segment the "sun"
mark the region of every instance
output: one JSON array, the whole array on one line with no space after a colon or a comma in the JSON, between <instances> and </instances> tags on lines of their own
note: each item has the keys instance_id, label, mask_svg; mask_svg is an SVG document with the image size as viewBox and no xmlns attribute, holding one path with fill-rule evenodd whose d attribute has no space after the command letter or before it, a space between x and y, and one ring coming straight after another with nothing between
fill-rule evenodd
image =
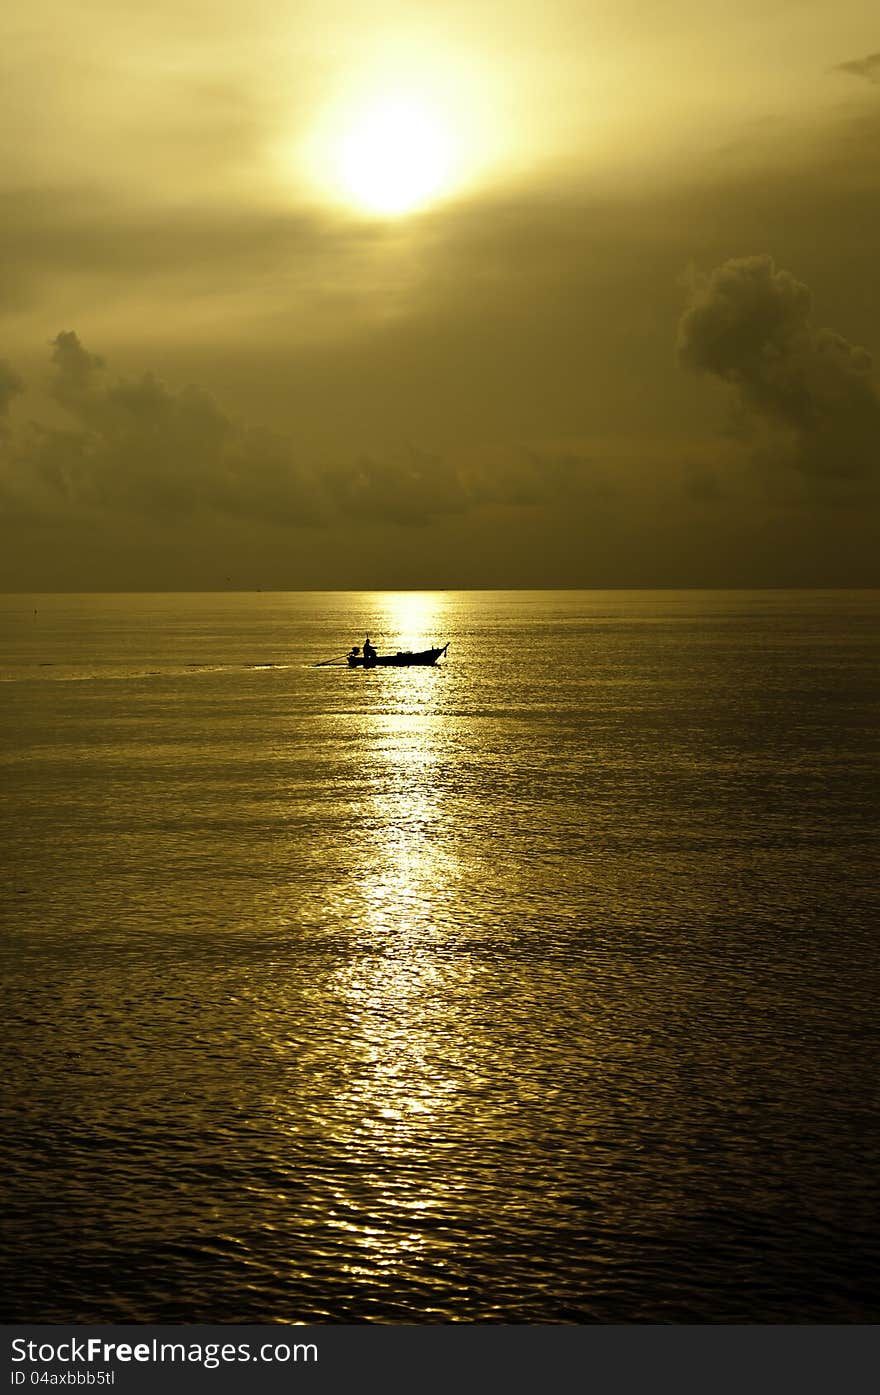
<instances>
[{"instance_id":1,"label":"sun","mask_svg":"<svg viewBox=\"0 0 880 1395\"><path fill-rule=\"evenodd\" d=\"M356 70L344 66L329 81L291 146L285 137L279 144L279 174L286 181L293 172L310 194L347 212L394 221L452 199L463 199L491 175L508 146L494 78L472 54L447 49L442 40L411 35L391 42L380 35L373 49L359 50Z\"/></svg>"},{"instance_id":2,"label":"sun","mask_svg":"<svg viewBox=\"0 0 880 1395\"><path fill-rule=\"evenodd\" d=\"M451 182L454 160L452 133L438 114L414 98L396 97L382 100L351 118L351 125L342 133L337 150L337 175L340 188L354 203L368 211L390 216L411 212L427 204L443 192Z\"/></svg>"},{"instance_id":3,"label":"sun","mask_svg":"<svg viewBox=\"0 0 880 1395\"><path fill-rule=\"evenodd\" d=\"M414 96L384 97L349 115L334 144L335 183L343 197L366 211L385 216L397 216L421 208L444 192L453 180L455 157L453 133L444 116Z\"/></svg>"}]
</instances>

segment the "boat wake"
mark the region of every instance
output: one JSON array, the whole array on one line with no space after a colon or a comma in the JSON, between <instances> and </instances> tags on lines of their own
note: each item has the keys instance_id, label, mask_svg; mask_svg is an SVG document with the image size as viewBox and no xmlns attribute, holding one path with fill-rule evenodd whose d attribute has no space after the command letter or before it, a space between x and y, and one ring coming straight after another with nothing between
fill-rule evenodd
<instances>
[{"instance_id":1,"label":"boat wake","mask_svg":"<svg viewBox=\"0 0 880 1395\"><path fill-rule=\"evenodd\" d=\"M194 677L209 674L245 672L278 672L293 669L295 665L288 663L251 662L230 664L202 663L171 664L152 668L137 668L109 666L102 668L84 667L43 661L35 664L21 665L0 670L0 683L33 682L135 682L143 679Z\"/></svg>"}]
</instances>

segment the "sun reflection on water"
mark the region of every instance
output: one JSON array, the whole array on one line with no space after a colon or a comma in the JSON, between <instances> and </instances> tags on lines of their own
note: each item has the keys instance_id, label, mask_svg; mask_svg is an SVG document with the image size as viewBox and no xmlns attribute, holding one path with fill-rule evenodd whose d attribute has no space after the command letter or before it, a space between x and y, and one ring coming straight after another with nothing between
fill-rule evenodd
<instances>
[{"instance_id":1,"label":"sun reflection on water","mask_svg":"<svg viewBox=\"0 0 880 1395\"><path fill-rule=\"evenodd\" d=\"M377 630L385 635L390 647L419 651L437 644L445 643L449 636L443 634L449 601L444 592L410 591L375 593L364 598L368 607L377 618Z\"/></svg>"},{"instance_id":2,"label":"sun reflection on water","mask_svg":"<svg viewBox=\"0 0 880 1395\"><path fill-rule=\"evenodd\" d=\"M441 1158L464 1129L468 1092L483 1069L456 1020L471 965L458 943L453 904L461 871L448 800L449 738L442 709L443 678L437 670L415 668L367 676L368 687L355 690L365 702L355 717L359 749L371 753L359 782L347 878L332 912L348 926L345 948L333 965L329 994L334 1006L323 1053L334 1052L341 1062L322 1125L338 1160L327 1224L339 1234L352 1274L382 1276L437 1265L437 1230L443 1231L453 1201L444 1178ZM420 649L443 641L443 597L427 593L402 593L370 598L383 648Z\"/></svg>"}]
</instances>

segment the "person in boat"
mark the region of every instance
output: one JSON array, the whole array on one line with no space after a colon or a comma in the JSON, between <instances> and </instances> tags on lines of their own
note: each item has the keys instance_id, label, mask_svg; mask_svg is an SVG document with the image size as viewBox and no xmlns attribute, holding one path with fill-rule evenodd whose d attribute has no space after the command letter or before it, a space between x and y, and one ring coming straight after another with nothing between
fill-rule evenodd
<instances>
[{"instance_id":1,"label":"person in boat","mask_svg":"<svg viewBox=\"0 0 880 1395\"><path fill-rule=\"evenodd\" d=\"M364 666L370 666L375 660L377 652L374 646L373 647L368 634L364 642L363 648Z\"/></svg>"}]
</instances>

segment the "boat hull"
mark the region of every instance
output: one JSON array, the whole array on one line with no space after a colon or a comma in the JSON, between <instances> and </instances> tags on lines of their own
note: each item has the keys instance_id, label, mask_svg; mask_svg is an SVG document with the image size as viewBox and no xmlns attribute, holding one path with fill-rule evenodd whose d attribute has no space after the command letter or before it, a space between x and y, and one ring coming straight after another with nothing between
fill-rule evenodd
<instances>
[{"instance_id":1,"label":"boat hull","mask_svg":"<svg viewBox=\"0 0 880 1395\"><path fill-rule=\"evenodd\" d=\"M399 653L392 655L378 655L367 663L362 656L348 656L348 665L353 668L364 667L368 668L390 666L428 666L436 664L437 660L448 650L448 644L440 648L434 648L416 653L408 652Z\"/></svg>"}]
</instances>

